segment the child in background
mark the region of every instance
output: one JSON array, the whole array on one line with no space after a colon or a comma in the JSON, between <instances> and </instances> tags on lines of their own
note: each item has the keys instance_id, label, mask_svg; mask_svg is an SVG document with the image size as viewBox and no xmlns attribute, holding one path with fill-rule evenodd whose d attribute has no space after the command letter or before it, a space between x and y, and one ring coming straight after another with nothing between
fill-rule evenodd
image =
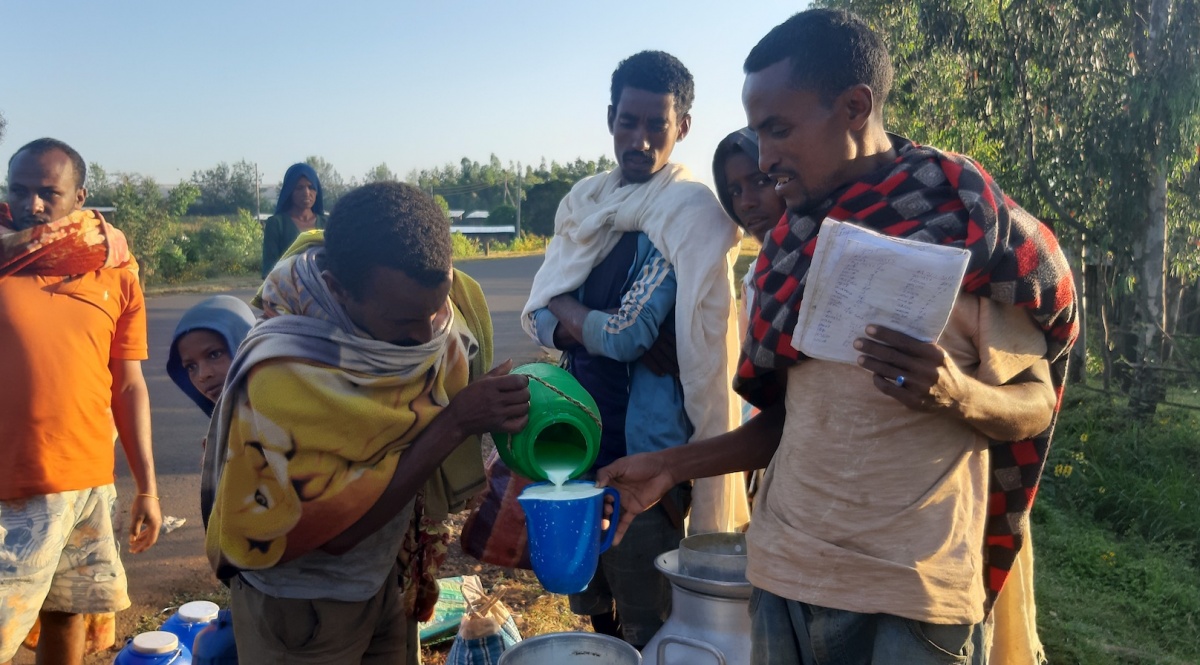
<instances>
[{"instance_id":1,"label":"child in background","mask_svg":"<svg viewBox=\"0 0 1200 665\"><path fill-rule=\"evenodd\" d=\"M253 311L244 301L231 296L220 295L206 299L185 312L176 328L168 356L167 373L179 388L186 394L210 417L223 389L227 372L238 347L256 321Z\"/></svg>"},{"instance_id":2,"label":"child in background","mask_svg":"<svg viewBox=\"0 0 1200 665\"><path fill-rule=\"evenodd\" d=\"M757 137L753 131L744 128L730 134L718 144L713 160L713 175L716 192L722 205L732 220L762 243L767 234L777 226L786 211L785 201L775 192L773 180L758 169L759 150ZM751 301L749 297L753 268L752 264L743 281L742 289L743 293L741 323L744 334Z\"/></svg>"},{"instance_id":3,"label":"child in background","mask_svg":"<svg viewBox=\"0 0 1200 665\"><path fill-rule=\"evenodd\" d=\"M779 223L786 213L784 199L776 194L773 180L758 169L759 149L756 133L744 128L727 135L718 145L713 159L713 178L718 199L731 219L751 235L761 244L769 232ZM751 280L755 269L752 261L741 284L742 297L738 321L741 335L745 339L753 295ZM761 483L763 470L747 472L747 493L753 507L753 500ZM749 421L758 411L747 402L742 402L743 423Z\"/></svg>"}]
</instances>

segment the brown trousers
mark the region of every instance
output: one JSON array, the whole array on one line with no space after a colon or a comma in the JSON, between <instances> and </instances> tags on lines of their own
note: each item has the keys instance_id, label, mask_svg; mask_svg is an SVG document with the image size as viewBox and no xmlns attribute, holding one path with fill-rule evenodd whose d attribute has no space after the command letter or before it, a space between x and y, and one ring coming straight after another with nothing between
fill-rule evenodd
<instances>
[{"instance_id":1,"label":"brown trousers","mask_svg":"<svg viewBox=\"0 0 1200 665\"><path fill-rule=\"evenodd\" d=\"M235 578L231 586L232 598L231 607L240 662L267 665L339 665L356 663L416 665L420 662L417 622L406 617L400 592L393 573L374 597L360 602L277 598L263 593L240 578Z\"/></svg>"}]
</instances>

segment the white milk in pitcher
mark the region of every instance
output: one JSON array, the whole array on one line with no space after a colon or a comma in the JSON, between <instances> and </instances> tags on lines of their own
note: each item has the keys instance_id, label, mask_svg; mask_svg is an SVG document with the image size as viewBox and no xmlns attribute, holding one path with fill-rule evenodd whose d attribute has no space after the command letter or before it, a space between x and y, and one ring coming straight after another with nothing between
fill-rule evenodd
<instances>
[{"instance_id":1,"label":"white milk in pitcher","mask_svg":"<svg viewBox=\"0 0 1200 665\"><path fill-rule=\"evenodd\" d=\"M527 498L547 500L567 500L588 498L604 492L603 488L599 488L590 483L582 482L576 482L560 485L537 485L526 488L522 493L522 498Z\"/></svg>"}]
</instances>

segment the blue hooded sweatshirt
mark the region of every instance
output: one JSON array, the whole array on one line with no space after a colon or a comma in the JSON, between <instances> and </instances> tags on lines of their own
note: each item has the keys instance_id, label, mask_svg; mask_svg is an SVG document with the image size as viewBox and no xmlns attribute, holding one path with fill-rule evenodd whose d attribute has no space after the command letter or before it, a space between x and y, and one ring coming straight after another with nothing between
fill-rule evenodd
<instances>
[{"instance_id":1,"label":"blue hooded sweatshirt","mask_svg":"<svg viewBox=\"0 0 1200 665\"><path fill-rule=\"evenodd\" d=\"M208 416L212 415L214 404L193 385L182 363L178 350L178 342L183 335L196 330L209 330L223 337L231 355L235 353L257 319L252 310L243 300L227 295L218 295L202 301L185 312L175 330L170 348L167 366L168 375L184 393L190 397Z\"/></svg>"}]
</instances>

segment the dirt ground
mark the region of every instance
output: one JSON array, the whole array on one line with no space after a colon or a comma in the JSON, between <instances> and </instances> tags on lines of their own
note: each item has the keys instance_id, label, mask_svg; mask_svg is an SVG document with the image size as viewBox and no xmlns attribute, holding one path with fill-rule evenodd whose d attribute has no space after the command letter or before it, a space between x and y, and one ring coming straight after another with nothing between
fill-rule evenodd
<instances>
[{"instance_id":1,"label":"dirt ground","mask_svg":"<svg viewBox=\"0 0 1200 665\"><path fill-rule=\"evenodd\" d=\"M157 556L124 556L124 561L130 581L130 594L133 606L117 615L117 645L113 650L91 655L85 659L86 665L109 665L122 645L134 634L156 628L182 603L198 599L211 600L222 606L228 606L228 592L211 574L203 556L201 528L189 522L177 531L163 535L155 548ZM439 576L479 575L486 591L502 594L502 601L513 613L522 636L527 637L550 632L591 629L585 620L570 613L565 596L545 593L531 571L508 569L483 564L462 552L457 539L467 513L462 513L451 517L452 545ZM427 665L443 665L450 642L432 648L423 650L422 661ZM22 648L13 665L34 665L34 653Z\"/></svg>"}]
</instances>

